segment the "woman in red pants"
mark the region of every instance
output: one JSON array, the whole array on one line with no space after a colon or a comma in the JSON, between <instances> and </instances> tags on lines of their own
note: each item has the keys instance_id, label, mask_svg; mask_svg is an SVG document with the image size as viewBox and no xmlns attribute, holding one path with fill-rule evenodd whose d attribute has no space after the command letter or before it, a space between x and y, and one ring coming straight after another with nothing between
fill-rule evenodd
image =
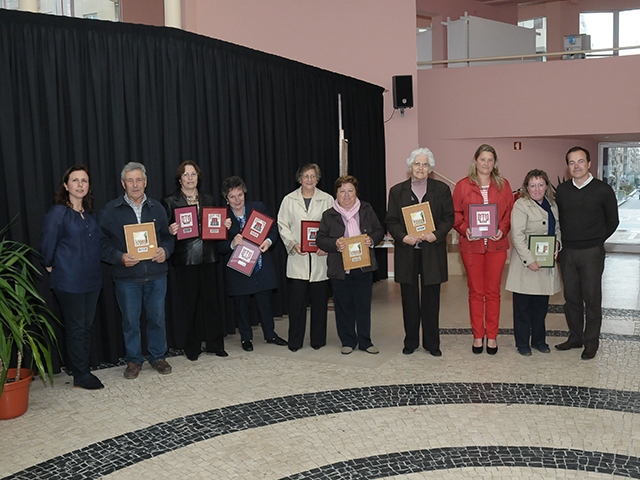
<instances>
[{"instance_id":1,"label":"woman in red pants","mask_svg":"<svg viewBox=\"0 0 640 480\"><path fill-rule=\"evenodd\" d=\"M496 151L491 145L483 144L476 151L468 175L456 184L453 194L455 217L454 227L460 235L459 248L466 271L469 291L469 305L471 324L474 337L472 351L476 354L482 354L484 337L487 337L487 353L492 355L498 352L496 339L499 327L501 279L509 243L507 235L510 229L510 216L514 201L512 192L509 182L500 176ZM470 225L469 206L479 204L497 204L497 219L491 219L497 222L497 233L490 237L473 237Z\"/></svg>"}]
</instances>

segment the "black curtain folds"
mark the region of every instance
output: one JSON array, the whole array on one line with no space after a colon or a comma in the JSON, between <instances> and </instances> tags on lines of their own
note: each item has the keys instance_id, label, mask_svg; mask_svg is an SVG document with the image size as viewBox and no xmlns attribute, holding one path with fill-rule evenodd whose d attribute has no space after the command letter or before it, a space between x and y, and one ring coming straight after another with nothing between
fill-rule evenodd
<instances>
[{"instance_id":1,"label":"black curtain folds","mask_svg":"<svg viewBox=\"0 0 640 480\"><path fill-rule=\"evenodd\" d=\"M148 179L147 195L158 200L175 189L174 170L184 159L196 160L203 172L200 190L213 193L221 204L220 186L225 177L239 174L248 185L248 199L263 201L275 218L281 199L297 186L293 174L302 163L317 162L324 172L320 187L333 195L333 182L338 176L338 94L342 96L344 129L349 142L349 172L359 178L361 197L372 204L379 217L384 217L386 192L382 88L355 79L229 43L170 28L67 18L0 9L0 155L1 181L0 227L19 215L10 236L38 248L42 223L64 171L73 164L89 165L96 210L123 192L118 178L123 164L138 160L147 167ZM93 363L117 361L124 354L119 315L108 268L104 267L105 284L94 329ZM167 327L169 347L181 348L183 339L178 313L179 300L170 275L170 290L167 301ZM278 316L286 312L287 301L284 248L280 244L275 250L280 287L274 294L274 313ZM229 333L234 328L229 305L224 303ZM41 287L51 301L46 274ZM383 266L382 277L386 277L386 255L381 255Z\"/></svg>"}]
</instances>

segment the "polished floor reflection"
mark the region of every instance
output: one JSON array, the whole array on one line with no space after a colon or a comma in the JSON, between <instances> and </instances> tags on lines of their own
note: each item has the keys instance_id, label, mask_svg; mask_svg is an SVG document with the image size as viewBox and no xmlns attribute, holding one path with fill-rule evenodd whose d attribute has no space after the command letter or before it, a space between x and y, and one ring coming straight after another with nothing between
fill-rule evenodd
<instances>
[{"instance_id":1,"label":"polished floor reflection","mask_svg":"<svg viewBox=\"0 0 640 480\"><path fill-rule=\"evenodd\" d=\"M121 366L95 372L107 388L93 392L74 389L68 376L58 374L54 389L32 384L30 409L22 417L0 423L3 438L0 477L28 479L87 478L128 479L331 479L374 478L411 480L476 478L579 479L640 478L640 376L637 371L640 360L640 256L627 254L608 254L604 279L605 317L600 351L594 360L582 361L578 350L520 357L513 344L510 292L503 295L499 353L494 356L472 354L465 277L454 276L442 288L441 339L443 357L434 358L422 349L412 355L401 354L403 335L399 289L391 280L374 285L372 340L382 351L377 356L358 351L342 356L331 312L328 345L317 351L306 345L297 352L263 342L259 328L255 333L255 352L242 351L238 334L227 337L228 359L204 354L194 363L179 355L170 359L174 373L161 377L146 364L137 380L124 380ZM550 345L562 342L567 328L562 313L549 313L547 324ZM287 318L276 321L277 333L286 337ZM551 298L551 304L562 305L561 293Z\"/></svg>"}]
</instances>

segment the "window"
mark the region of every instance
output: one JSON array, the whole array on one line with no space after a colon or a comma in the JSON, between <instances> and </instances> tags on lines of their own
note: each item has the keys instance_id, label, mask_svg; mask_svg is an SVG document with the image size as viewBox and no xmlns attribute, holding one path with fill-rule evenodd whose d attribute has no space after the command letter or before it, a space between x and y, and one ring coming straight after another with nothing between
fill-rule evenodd
<instances>
[{"instance_id":1,"label":"window","mask_svg":"<svg viewBox=\"0 0 640 480\"><path fill-rule=\"evenodd\" d=\"M604 12L586 12L580 14L580 34L587 34L591 36L591 49L602 49L620 47L628 47L640 45L640 9L633 10ZM640 54L640 49L631 49L619 51L608 51L598 52L587 56L598 57L616 55L625 55Z\"/></svg>"},{"instance_id":2,"label":"window","mask_svg":"<svg viewBox=\"0 0 640 480\"><path fill-rule=\"evenodd\" d=\"M119 21L119 2L112 0L39 0L39 13L84 18L89 18L113 21ZM0 0L0 7L16 10L19 9L19 0Z\"/></svg>"},{"instance_id":3,"label":"window","mask_svg":"<svg viewBox=\"0 0 640 480\"><path fill-rule=\"evenodd\" d=\"M640 9L619 12L619 47L635 46L640 45ZM633 55L640 54L640 49L632 49L628 50L621 50L618 55Z\"/></svg>"}]
</instances>

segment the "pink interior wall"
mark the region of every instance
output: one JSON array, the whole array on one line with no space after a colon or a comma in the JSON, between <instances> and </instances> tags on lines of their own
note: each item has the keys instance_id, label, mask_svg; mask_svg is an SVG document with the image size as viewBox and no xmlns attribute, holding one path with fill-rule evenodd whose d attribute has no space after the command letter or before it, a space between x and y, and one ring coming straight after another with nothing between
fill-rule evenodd
<instances>
[{"instance_id":1,"label":"pink interior wall","mask_svg":"<svg viewBox=\"0 0 640 480\"><path fill-rule=\"evenodd\" d=\"M543 4L525 6L518 9L518 20L524 20L539 17L547 17L547 52L562 52L564 48L563 40L565 35L572 35L579 34L579 13L584 12L591 12L636 9L640 8L640 2L636 0L576 0L572 1L562 1Z\"/></svg>"},{"instance_id":2,"label":"pink interior wall","mask_svg":"<svg viewBox=\"0 0 640 480\"><path fill-rule=\"evenodd\" d=\"M164 7L164 0L119 0L121 21L131 23L139 23L148 25L161 26L165 26Z\"/></svg>"},{"instance_id":3,"label":"pink interior wall","mask_svg":"<svg viewBox=\"0 0 640 480\"><path fill-rule=\"evenodd\" d=\"M628 80L640 76L640 55L614 58L428 70L420 71L418 77L421 102L419 118L421 144L434 150L438 162L437 169L454 181L465 175L473 152L480 143L492 143L499 151L502 172L509 178L522 178L530 168L543 168L553 178L568 174L562 159L566 150L576 144L582 144L593 153L592 173L596 174L597 154L597 142L594 136L613 135L623 137L636 138L640 129L640 109L638 104L635 83ZM522 141L522 151L513 151L513 141ZM587 134L592 136L590 142L583 139Z\"/></svg>"},{"instance_id":4,"label":"pink interior wall","mask_svg":"<svg viewBox=\"0 0 640 480\"><path fill-rule=\"evenodd\" d=\"M190 0L183 3L185 12L183 23L186 30L231 42L288 58L357 78L386 88L384 113L385 119L392 118L385 125L386 152L389 178L394 179L396 162L403 162L411 151L418 146L418 125L417 108L406 110L404 118L392 109L392 76L397 75L414 75L414 104L419 101L415 94L417 85L416 46L416 0L270 0L265 2L228 0Z\"/></svg>"}]
</instances>

